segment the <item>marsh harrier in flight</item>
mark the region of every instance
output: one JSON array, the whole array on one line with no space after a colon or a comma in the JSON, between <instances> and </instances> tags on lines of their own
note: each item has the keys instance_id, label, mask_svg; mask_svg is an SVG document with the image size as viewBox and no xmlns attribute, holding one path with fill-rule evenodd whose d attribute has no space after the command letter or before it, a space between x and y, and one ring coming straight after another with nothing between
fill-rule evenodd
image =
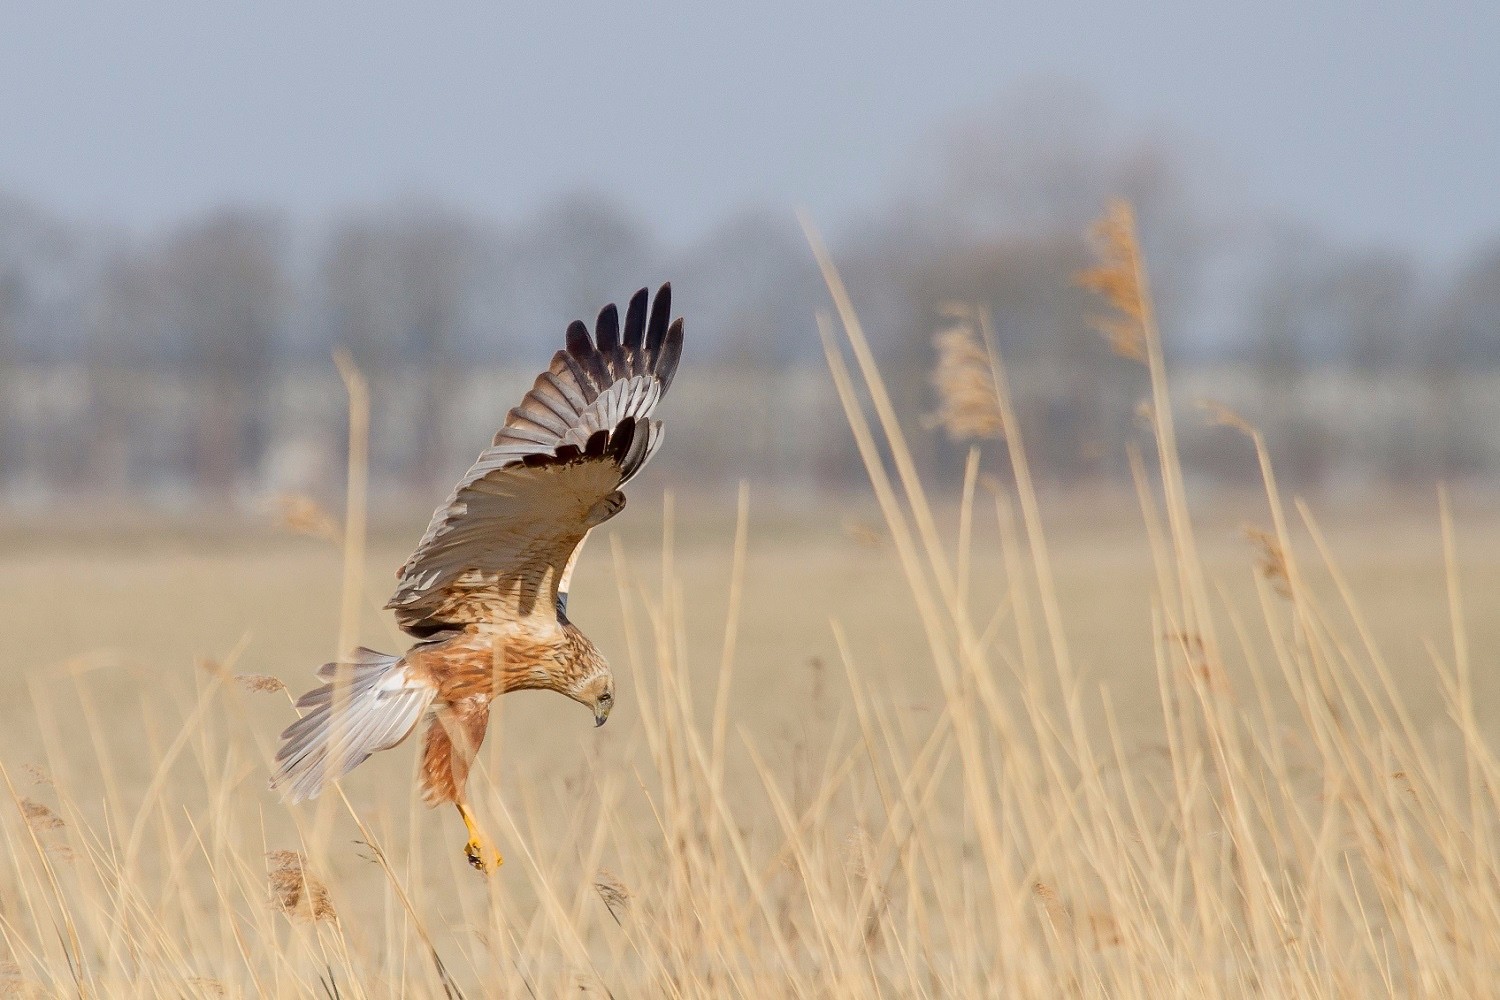
<instances>
[{"instance_id":1,"label":"marsh harrier in flight","mask_svg":"<svg viewBox=\"0 0 1500 1000\"><path fill-rule=\"evenodd\" d=\"M412 732L430 707L436 710L426 732L421 764L421 791L428 804L454 802L470 834L465 853L472 866L484 871L502 860L483 840L466 801L465 786L471 762L486 732L492 699L522 688L555 690L587 706L602 726L615 700L611 672L602 654L566 616L569 579L588 531L619 513L626 503L621 488L642 469L662 442L662 425L650 416L671 383L684 342L681 318L670 323L671 285L662 285L649 307L646 288L630 300L622 331L614 304L600 311L592 339L582 321L569 325L565 343L445 503L438 507L414 554L399 571L396 591L386 606L417 642L401 657L360 649L345 663L326 664L317 674L327 683L303 695L296 705L307 712L282 733L272 785L293 802L311 797L378 751L396 746Z\"/></svg>"}]
</instances>

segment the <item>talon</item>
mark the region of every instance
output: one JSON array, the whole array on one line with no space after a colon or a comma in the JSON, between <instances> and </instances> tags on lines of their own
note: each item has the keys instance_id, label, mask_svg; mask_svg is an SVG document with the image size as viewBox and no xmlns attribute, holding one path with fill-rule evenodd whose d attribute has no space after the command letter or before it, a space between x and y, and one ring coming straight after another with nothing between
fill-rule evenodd
<instances>
[{"instance_id":1,"label":"talon","mask_svg":"<svg viewBox=\"0 0 1500 1000\"><path fill-rule=\"evenodd\" d=\"M485 872L499 868L504 863L503 858L497 851L489 851L489 860L486 859L486 852L483 843L477 840L470 840L465 846L465 854L469 864L478 871Z\"/></svg>"},{"instance_id":2,"label":"talon","mask_svg":"<svg viewBox=\"0 0 1500 1000\"><path fill-rule=\"evenodd\" d=\"M464 803L455 803L469 834L469 839L465 846L465 855L470 865L478 871L486 872L499 868L504 862L498 851L486 847L485 840L474 817Z\"/></svg>"}]
</instances>

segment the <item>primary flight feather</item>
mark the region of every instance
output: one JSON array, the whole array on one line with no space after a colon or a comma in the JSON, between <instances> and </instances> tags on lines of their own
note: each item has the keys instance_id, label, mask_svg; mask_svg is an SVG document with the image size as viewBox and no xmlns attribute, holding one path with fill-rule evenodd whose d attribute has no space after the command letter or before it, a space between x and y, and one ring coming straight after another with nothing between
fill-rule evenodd
<instances>
[{"instance_id":1,"label":"primary flight feather","mask_svg":"<svg viewBox=\"0 0 1500 1000\"><path fill-rule=\"evenodd\" d=\"M572 566L589 531L620 512L626 501L621 489L650 459L662 442L662 424L651 416L670 384L683 348L683 320L670 321L671 287L664 283L648 306L648 291L642 288L630 300L623 326L614 304L600 311L592 338L582 321L569 325L564 345L444 504L438 507L414 553L398 572L398 585L388 604L401 628L419 640L401 657L364 650L318 671L327 683L301 696L303 715L283 732L272 784L293 801L311 797L378 751L400 744L430 709L436 709L425 736L421 770L422 794L429 803L454 802L470 833L465 855L481 871L501 861L483 843L464 796L468 769L487 728L490 701L506 692L523 689L558 690L593 710L596 726L605 723L613 704L613 684L607 661L565 614Z\"/></svg>"}]
</instances>

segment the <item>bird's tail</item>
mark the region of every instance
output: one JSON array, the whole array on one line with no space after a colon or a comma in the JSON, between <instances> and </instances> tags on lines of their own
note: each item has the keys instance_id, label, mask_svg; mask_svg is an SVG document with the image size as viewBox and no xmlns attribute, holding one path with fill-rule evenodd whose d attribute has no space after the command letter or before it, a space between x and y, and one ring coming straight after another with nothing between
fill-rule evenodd
<instances>
[{"instance_id":1,"label":"bird's tail","mask_svg":"<svg viewBox=\"0 0 1500 1000\"><path fill-rule=\"evenodd\" d=\"M403 658L360 648L344 663L326 663L317 674L328 683L307 692L296 703L306 713L281 733L282 744L276 755L277 769L270 784L292 802L317 796L324 786L348 773L375 752L397 745L412 731L436 695L432 685L412 677Z\"/></svg>"}]
</instances>

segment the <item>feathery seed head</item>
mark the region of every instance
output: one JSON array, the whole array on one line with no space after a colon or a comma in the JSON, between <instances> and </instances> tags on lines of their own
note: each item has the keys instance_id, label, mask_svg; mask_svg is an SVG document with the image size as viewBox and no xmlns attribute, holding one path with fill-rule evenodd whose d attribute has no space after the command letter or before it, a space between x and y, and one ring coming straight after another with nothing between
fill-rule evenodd
<instances>
[{"instance_id":1,"label":"feathery seed head","mask_svg":"<svg viewBox=\"0 0 1500 1000\"><path fill-rule=\"evenodd\" d=\"M1196 404L1205 414L1208 422L1211 426L1226 427L1237 431L1249 438L1254 438L1257 433L1253 425L1227 405L1211 399L1199 399Z\"/></svg>"},{"instance_id":2,"label":"feathery seed head","mask_svg":"<svg viewBox=\"0 0 1500 1000\"><path fill-rule=\"evenodd\" d=\"M64 827L64 821L60 818L46 805L24 797L21 801L21 810L32 829L38 832L56 830Z\"/></svg>"},{"instance_id":3,"label":"feathery seed head","mask_svg":"<svg viewBox=\"0 0 1500 1000\"><path fill-rule=\"evenodd\" d=\"M339 541L339 529L333 518L312 498L302 494L284 494L279 499L281 527L293 533L334 541Z\"/></svg>"},{"instance_id":4,"label":"feathery seed head","mask_svg":"<svg viewBox=\"0 0 1500 1000\"><path fill-rule=\"evenodd\" d=\"M1290 599L1292 595L1288 566L1286 556L1278 538L1270 532L1248 525L1243 530L1247 539L1258 551L1257 568L1261 576L1270 583L1273 589L1279 596Z\"/></svg>"},{"instance_id":5,"label":"feathery seed head","mask_svg":"<svg viewBox=\"0 0 1500 1000\"><path fill-rule=\"evenodd\" d=\"M1101 296L1115 313L1093 317L1093 324L1108 341L1112 350L1122 357L1143 363L1147 361L1146 298L1141 282L1140 248L1132 209L1128 202L1117 198L1109 204L1105 214L1090 231L1099 265L1074 274L1075 283Z\"/></svg>"},{"instance_id":6,"label":"feathery seed head","mask_svg":"<svg viewBox=\"0 0 1500 1000\"><path fill-rule=\"evenodd\" d=\"M1002 438L1004 434L1004 419L995 388L989 355L978 334L978 315L974 309L950 304L942 311L951 321L950 325L933 335L933 342L938 356L930 378L939 398L939 408L924 419L927 427L942 427L950 440L957 442Z\"/></svg>"},{"instance_id":7,"label":"feathery seed head","mask_svg":"<svg viewBox=\"0 0 1500 1000\"><path fill-rule=\"evenodd\" d=\"M268 878L272 907L291 918L316 922L323 921L337 922L337 915L326 886L306 869L305 859L298 851L276 850L266 854L269 865Z\"/></svg>"},{"instance_id":8,"label":"feathery seed head","mask_svg":"<svg viewBox=\"0 0 1500 1000\"><path fill-rule=\"evenodd\" d=\"M278 678L270 675L247 673L235 674L236 681L245 691L265 693L274 693L287 690L287 685Z\"/></svg>"},{"instance_id":9,"label":"feathery seed head","mask_svg":"<svg viewBox=\"0 0 1500 1000\"><path fill-rule=\"evenodd\" d=\"M66 823L47 805L25 797L19 800L20 809L29 827L41 846L50 854L63 860L73 860L75 856L74 851L65 839Z\"/></svg>"},{"instance_id":10,"label":"feathery seed head","mask_svg":"<svg viewBox=\"0 0 1500 1000\"><path fill-rule=\"evenodd\" d=\"M621 879L606 869L600 868L596 873L594 885L601 899L615 920L619 922L621 914L630 906L631 894Z\"/></svg>"}]
</instances>

